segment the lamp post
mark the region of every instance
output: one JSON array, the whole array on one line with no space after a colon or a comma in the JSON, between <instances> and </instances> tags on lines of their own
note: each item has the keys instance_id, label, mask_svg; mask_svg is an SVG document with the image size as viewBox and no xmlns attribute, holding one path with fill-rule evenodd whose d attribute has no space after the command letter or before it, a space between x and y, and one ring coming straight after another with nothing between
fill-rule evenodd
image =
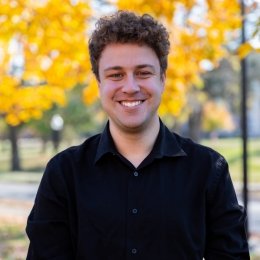
<instances>
[{"instance_id":1,"label":"lamp post","mask_svg":"<svg viewBox=\"0 0 260 260\"><path fill-rule=\"evenodd\" d=\"M59 147L61 136L61 131L63 128L64 122L62 117L58 114L54 114L52 118L51 119L50 125L52 130L52 138L53 144L55 151L57 151Z\"/></svg>"},{"instance_id":2,"label":"lamp post","mask_svg":"<svg viewBox=\"0 0 260 260\"><path fill-rule=\"evenodd\" d=\"M247 150L247 139L248 135L247 130L247 71L246 60L244 57L241 61L241 128L242 132L243 148L243 202L245 210L247 211L248 197L248 170L247 159L248 155ZM245 1L241 0L241 9L242 21L241 38L241 42L242 44L246 42L245 16L245 7L244 2ZM246 228L248 232L248 222Z\"/></svg>"}]
</instances>

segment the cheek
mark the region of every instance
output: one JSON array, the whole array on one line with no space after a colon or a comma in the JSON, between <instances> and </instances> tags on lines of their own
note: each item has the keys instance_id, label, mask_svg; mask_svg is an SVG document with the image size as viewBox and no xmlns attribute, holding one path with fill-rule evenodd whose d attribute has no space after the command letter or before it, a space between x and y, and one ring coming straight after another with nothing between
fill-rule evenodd
<instances>
[{"instance_id":1,"label":"cheek","mask_svg":"<svg viewBox=\"0 0 260 260\"><path fill-rule=\"evenodd\" d=\"M164 90L164 85L162 85L161 88L161 96L163 94Z\"/></svg>"},{"instance_id":2,"label":"cheek","mask_svg":"<svg viewBox=\"0 0 260 260\"><path fill-rule=\"evenodd\" d=\"M162 81L158 80L158 81L151 82L149 85L150 91L152 91L155 95L157 92L157 95L162 95L162 94L164 90L164 83L163 85Z\"/></svg>"},{"instance_id":3,"label":"cheek","mask_svg":"<svg viewBox=\"0 0 260 260\"><path fill-rule=\"evenodd\" d=\"M164 81L160 81L159 83L160 91L161 96L162 95L164 91L165 85Z\"/></svg>"},{"instance_id":4,"label":"cheek","mask_svg":"<svg viewBox=\"0 0 260 260\"><path fill-rule=\"evenodd\" d=\"M117 92L118 88L116 85L117 84L103 84L105 85L101 85L99 89L100 95L101 98L104 99L110 99L114 97Z\"/></svg>"}]
</instances>

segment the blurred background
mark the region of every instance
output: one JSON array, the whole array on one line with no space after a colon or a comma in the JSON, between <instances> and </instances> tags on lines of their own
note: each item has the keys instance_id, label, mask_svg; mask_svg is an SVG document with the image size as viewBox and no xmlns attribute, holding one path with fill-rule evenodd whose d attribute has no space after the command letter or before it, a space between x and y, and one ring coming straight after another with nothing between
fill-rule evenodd
<instances>
[{"instance_id":1,"label":"blurred background","mask_svg":"<svg viewBox=\"0 0 260 260\"><path fill-rule=\"evenodd\" d=\"M246 205L248 212L248 231L252 259L260 259L260 0L174 0L21 0L0 0L0 259L25 259L28 243L24 229L45 165L54 154L72 145L77 145L93 134L102 131L107 119L100 106L97 87L91 71L87 45L89 35L99 17L120 9L132 10L141 13L148 13L158 18L168 29L170 33L171 48L167 76L166 88L160 110L160 115L171 130L205 145L209 146L223 154L229 163L231 174L240 203Z\"/></svg>"}]
</instances>

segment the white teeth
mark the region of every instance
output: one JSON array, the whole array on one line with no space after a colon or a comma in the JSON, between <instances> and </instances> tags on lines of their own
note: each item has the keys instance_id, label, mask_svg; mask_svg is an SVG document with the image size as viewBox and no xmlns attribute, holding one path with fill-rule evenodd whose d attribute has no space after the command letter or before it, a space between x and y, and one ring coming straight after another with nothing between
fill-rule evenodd
<instances>
[{"instance_id":1,"label":"white teeth","mask_svg":"<svg viewBox=\"0 0 260 260\"><path fill-rule=\"evenodd\" d=\"M127 101L123 101L120 103L124 106L128 107L132 107L140 105L142 102L143 101L132 101L134 102Z\"/></svg>"}]
</instances>

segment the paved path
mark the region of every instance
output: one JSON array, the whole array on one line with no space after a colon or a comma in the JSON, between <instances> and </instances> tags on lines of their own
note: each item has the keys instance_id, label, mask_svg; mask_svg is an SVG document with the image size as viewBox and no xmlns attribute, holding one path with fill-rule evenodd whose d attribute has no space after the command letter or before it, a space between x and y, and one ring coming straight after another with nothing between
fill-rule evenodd
<instances>
[{"instance_id":1,"label":"paved path","mask_svg":"<svg viewBox=\"0 0 260 260\"><path fill-rule=\"evenodd\" d=\"M0 184L0 199L12 199L28 201L33 201L38 188L38 184L20 183L13 183L7 182L3 182L1 183Z\"/></svg>"},{"instance_id":2,"label":"paved path","mask_svg":"<svg viewBox=\"0 0 260 260\"><path fill-rule=\"evenodd\" d=\"M256 233L260 235L260 201L250 201L248 205L248 209L249 223L249 229L252 233Z\"/></svg>"},{"instance_id":3,"label":"paved path","mask_svg":"<svg viewBox=\"0 0 260 260\"><path fill-rule=\"evenodd\" d=\"M38 184L15 183L5 182L0 182L0 213L1 219L9 219L25 223L33 204L34 199L38 188Z\"/></svg>"}]
</instances>

